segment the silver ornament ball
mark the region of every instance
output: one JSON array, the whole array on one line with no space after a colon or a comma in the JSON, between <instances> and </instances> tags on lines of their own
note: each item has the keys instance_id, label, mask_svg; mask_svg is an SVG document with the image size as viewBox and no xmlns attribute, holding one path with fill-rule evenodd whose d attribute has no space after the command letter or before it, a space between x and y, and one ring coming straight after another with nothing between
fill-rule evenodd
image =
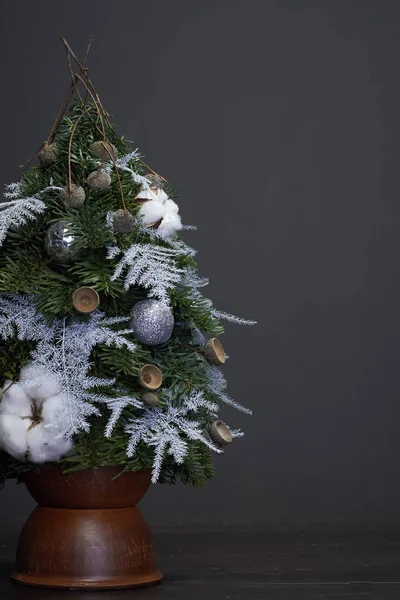
<instances>
[{"instance_id":1,"label":"silver ornament ball","mask_svg":"<svg viewBox=\"0 0 400 600\"><path fill-rule=\"evenodd\" d=\"M172 333L174 325L174 318L171 309L162 302L154 299L146 299L135 304L132 310L132 317L131 326L133 330L135 338L140 342L147 345L159 345L168 341Z\"/></svg>"},{"instance_id":2,"label":"silver ornament ball","mask_svg":"<svg viewBox=\"0 0 400 600\"><path fill-rule=\"evenodd\" d=\"M45 248L50 257L57 261L62 263L71 261L77 257L79 251L76 245L76 238L70 233L70 224L66 221L59 221L50 226L46 233L45 240Z\"/></svg>"}]
</instances>

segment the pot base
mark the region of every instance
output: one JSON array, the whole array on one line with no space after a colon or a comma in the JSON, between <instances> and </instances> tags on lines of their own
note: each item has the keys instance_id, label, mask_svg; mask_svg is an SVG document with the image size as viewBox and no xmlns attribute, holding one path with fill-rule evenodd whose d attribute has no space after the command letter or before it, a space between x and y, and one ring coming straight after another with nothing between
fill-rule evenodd
<instances>
[{"instance_id":1,"label":"pot base","mask_svg":"<svg viewBox=\"0 0 400 600\"><path fill-rule=\"evenodd\" d=\"M119 589L151 585L157 583L162 579L162 575L156 568L150 531L141 513L136 507L81 509L38 506L30 515L20 535L17 550L16 565L12 580L25 585L56 588L99 589Z\"/></svg>"}]
</instances>

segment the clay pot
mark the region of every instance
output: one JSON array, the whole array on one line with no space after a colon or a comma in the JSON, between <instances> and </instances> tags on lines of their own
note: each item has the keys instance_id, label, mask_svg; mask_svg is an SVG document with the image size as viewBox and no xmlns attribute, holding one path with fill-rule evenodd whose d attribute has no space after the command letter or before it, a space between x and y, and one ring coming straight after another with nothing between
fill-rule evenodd
<instances>
[{"instance_id":1,"label":"clay pot","mask_svg":"<svg viewBox=\"0 0 400 600\"><path fill-rule=\"evenodd\" d=\"M45 587L89 589L106 589L127 588L153 584L162 580L162 575L156 568L150 531L136 504L141 500L150 486L151 471L126 472L114 479L121 471L121 467L101 467L96 470L82 470L64 476L56 467L25 474L24 480L28 490L39 505L30 515L21 532L18 543L15 570L12 575L13 580L22 584Z\"/></svg>"}]
</instances>

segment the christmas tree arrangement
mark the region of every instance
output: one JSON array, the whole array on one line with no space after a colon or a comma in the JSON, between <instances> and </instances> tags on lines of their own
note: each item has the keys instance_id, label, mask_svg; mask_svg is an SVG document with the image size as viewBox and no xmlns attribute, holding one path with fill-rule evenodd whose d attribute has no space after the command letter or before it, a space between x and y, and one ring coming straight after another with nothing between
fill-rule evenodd
<instances>
[{"instance_id":1,"label":"christmas tree arrangement","mask_svg":"<svg viewBox=\"0 0 400 600\"><path fill-rule=\"evenodd\" d=\"M72 79L47 140L23 169L19 182L7 185L0 209L0 418L1 478L21 477L41 505L60 508L66 499L65 513L90 508L120 508L115 496L104 507L65 497L65 482L77 481L87 497L100 480L108 490L124 491L153 483L181 481L199 488L213 475L212 453L222 454L223 448L243 433L228 426L218 417L221 406L228 405L247 413L251 412L229 397L221 367L226 357L219 336L223 333L221 318L244 324L253 323L216 310L199 290L208 283L198 275L194 251L180 236L182 225L176 193L166 180L145 164L141 155L117 134L91 80L85 59L81 62L63 38ZM38 523L21 535L16 580L42 585L125 586L155 581L153 559L137 557L125 566L125 575L78 572L74 580L68 573L48 573L42 564L29 579L27 572L32 570L32 538L37 546ZM136 498L120 502L138 515ZM80 562L87 565L87 541L79 539L84 551ZM142 536L142 546L150 556L150 541ZM47 487L53 492L52 500L41 499ZM39 506L37 520L46 529ZM53 496L58 488L63 499Z\"/></svg>"}]
</instances>

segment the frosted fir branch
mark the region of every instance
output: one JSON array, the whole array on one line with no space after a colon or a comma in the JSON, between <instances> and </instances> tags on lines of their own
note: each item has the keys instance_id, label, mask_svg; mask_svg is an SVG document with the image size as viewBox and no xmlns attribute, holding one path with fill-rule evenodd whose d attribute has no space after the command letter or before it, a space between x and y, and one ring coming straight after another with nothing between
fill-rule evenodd
<instances>
[{"instance_id":1,"label":"frosted fir branch","mask_svg":"<svg viewBox=\"0 0 400 600\"><path fill-rule=\"evenodd\" d=\"M39 214L43 213L46 208L46 206L41 199L32 196L20 199L14 199L4 202L0 202L0 246L1 246L9 230L9 229L23 225L27 223L27 221L36 219Z\"/></svg>"},{"instance_id":2,"label":"frosted fir branch","mask_svg":"<svg viewBox=\"0 0 400 600\"><path fill-rule=\"evenodd\" d=\"M252 411L234 400L226 393L227 385L226 379L220 369L215 366L207 364L205 367L206 371L206 376L208 381L207 386L207 390L218 398L222 402L229 406L249 415L252 415Z\"/></svg>"},{"instance_id":3,"label":"frosted fir branch","mask_svg":"<svg viewBox=\"0 0 400 600\"><path fill-rule=\"evenodd\" d=\"M32 295L25 295L6 293L0 294L0 336L3 340L7 340L13 337L17 334L18 339L22 341L37 341L42 339L46 339L49 335L49 328L43 316L37 312Z\"/></svg>"},{"instance_id":4,"label":"frosted fir branch","mask_svg":"<svg viewBox=\"0 0 400 600\"><path fill-rule=\"evenodd\" d=\"M147 244L136 243L124 252L123 256L116 267L113 275L110 279L113 281L123 275L125 280L123 285L126 291L132 286L138 285L148 290L148 297L152 298L156 298L169 305L169 300L168 291L181 281L184 270L177 265L174 259L179 253L173 249ZM117 252L115 247L109 249L107 258L115 258Z\"/></svg>"},{"instance_id":5,"label":"frosted fir branch","mask_svg":"<svg viewBox=\"0 0 400 600\"><path fill-rule=\"evenodd\" d=\"M121 416L124 409L130 406L140 409L144 408L143 402L136 398L128 396L121 396L114 398L104 396L102 402L106 404L108 409L111 411L111 415L105 429L105 437L111 437L113 431Z\"/></svg>"},{"instance_id":6,"label":"frosted fir branch","mask_svg":"<svg viewBox=\"0 0 400 600\"><path fill-rule=\"evenodd\" d=\"M182 226L182 230L196 231L198 229L197 226L188 224Z\"/></svg>"},{"instance_id":7,"label":"frosted fir branch","mask_svg":"<svg viewBox=\"0 0 400 600\"><path fill-rule=\"evenodd\" d=\"M112 161L110 162L106 162L103 166L104 170L110 173L116 166L119 170L127 172L131 175L132 180L143 188L148 190L150 187L150 183L146 177L135 172L129 164L132 160L140 157L138 149L137 149L119 158L115 162L115 166Z\"/></svg>"},{"instance_id":8,"label":"frosted fir branch","mask_svg":"<svg viewBox=\"0 0 400 600\"><path fill-rule=\"evenodd\" d=\"M87 321L68 324L66 319L55 319L49 326L41 314L36 312L33 296L13 294L0 294L0 337L6 341L17 334L19 340L35 341L37 345L31 355L30 379L25 382L27 386L45 385L49 375L55 377L59 384L62 398L62 408L51 425L60 430L60 436L70 437L81 430L89 431L90 427L88 417L101 414L94 403L102 402L108 403L109 399L105 394L101 395L96 392L96 388L112 387L115 383L114 379L100 378L89 375L89 371L92 365L90 359L93 348L99 344L118 348L127 347L133 354L137 346L127 337L132 333L131 329L113 329L114 326L128 321L130 317L107 317L102 313L97 311L91 314Z\"/></svg>"},{"instance_id":9,"label":"frosted fir branch","mask_svg":"<svg viewBox=\"0 0 400 600\"><path fill-rule=\"evenodd\" d=\"M172 401L174 390L170 390L166 396L167 408L153 407L145 411L142 416L129 421L125 429L130 437L127 452L128 458L133 456L140 441L155 449L152 473L152 482L156 483L159 479L165 452L172 456L178 464L182 464L187 454L188 448L187 440L195 440L200 441L217 453L222 453L221 449L211 440L200 422L192 418L200 408L209 406L202 393L197 391L193 391L183 399L183 404L179 407L173 406ZM213 403L209 403L214 407Z\"/></svg>"},{"instance_id":10,"label":"frosted fir branch","mask_svg":"<svg viewBox=\"0 0 400 600\"><path fill-rule=\"evenodd\" d=\"M20 197L21 196L22 182L17 182L15 183L6 184L5 186L6 190L3 194L5 198L10 199L16 199Z\"/></svg>"},{"instance_id":11,"label":"frosted fir branch","mask_svg":"<svg viewBox=\"0 0 400 600\"><path fill-rule=\"evenodd\" d=\"M239 429L230 429L230 432L233 439L240 438L244 437L244 432Z\"/></svg>"},{"instance_id":12,"label":"frosted fir branch","mask_svg":"<svg viewBox=\"0 0 400 600\"><path fill-rule=\"evenodd\" d=\"M181 239L172 239L158 233L158 229L148 229L140 220L139 224L139 228L141 233L152 238L156 240L161 240L169 245L169 247L176 251L178 254L183 255L194 256L197 254L197 250L194 249Z\"/></svg>"},{"instance_id":13,"label":"frosted fir branch","mask_svg":"<svg viewBox=\"0 0 400 600\"><path fill-rule=\"evenodd\" d=\"M258 322L257 321L245 319L231 314L226 312L215 309L213 309L212 312L213 316L217 318L227 320L227 321L241 325L250 325L248 326L254 325Z\"/></svg>"},{"instance_id":14,"label":"frosted fir branch","mask_svg":"<svg viewBox=\"0 0 400 600\"><path fill-rule=\"evenodd\" d=\"M184 273L181 280L180 284L185 287L193 288L198 289L196 288L201 288L209 285L209 278L199 276L193 268L187 268Z\"/></svg>"}]
</instances>

